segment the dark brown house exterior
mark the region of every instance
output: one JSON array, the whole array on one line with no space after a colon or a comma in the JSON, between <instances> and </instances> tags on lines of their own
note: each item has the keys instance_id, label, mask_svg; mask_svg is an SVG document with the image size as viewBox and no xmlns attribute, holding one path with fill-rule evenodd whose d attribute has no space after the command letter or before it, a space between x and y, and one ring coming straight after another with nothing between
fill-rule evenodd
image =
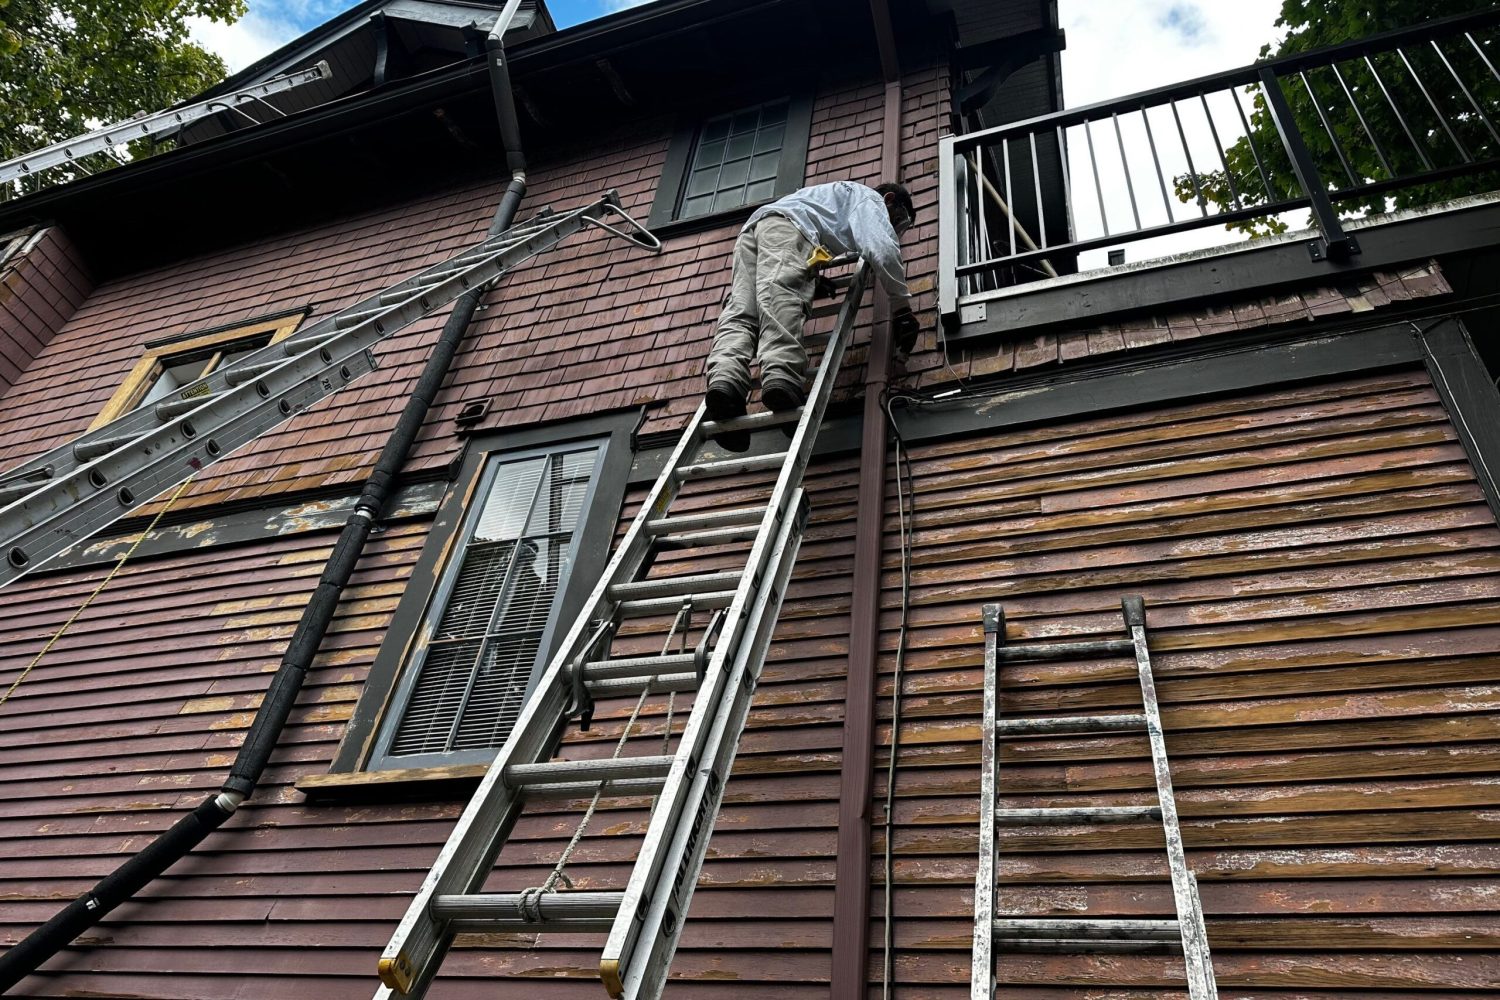
<instances>
[{"instance_id":1,"label":"dark brown house exterior","mask_svg":"<svg viewBox=\"0 0 1500 1000\"><path fill-rule=\"evenodd\" d=\"M657 257L585 232L509 274L487 296L326 637L259 791L208 841L13 990L15 997L356 998L375 992L377 958L493 750L401 755L390 719L406 670L488 467L577 445L600 449L561 614L630 519L701 392L701 370L748 198L826 181L904 179L918 208L904 251L924 334L910 358L866 358L886 310L871 302L807 480L812 518L709 850L667 996L793 1000L882 995L888 847L895 997L968 997L978 798L982 605L1003 603L1012 636L1114 634L1121 594L1145 596L1189 862L1200 880L1221 997L1241 1000L1461 999L1500 993L1500 539L1495 513L1500 403L1487 370L1495 204L1483 197L1361 230L1363 255L1266 279L1253 266L1285 246L1244 253L1236 280L1160 291L1149 270L1123 270L1073 321L1046 321L1047 296L1089 296L1067 273L952 322L939 316L940 243L954 220L940 200L940 140L1060 109L1055 4L1040 0L665 0L557 32L541 7L510 49L530 166L524 210L580 204L610 189L664 241ZM179 363L328 314L481 238L505 184L483 60L464 34L395 3L368 3L242 74L243 79L335 52L354 83L267 126L207 129L151 159L1 204L0 463L8 467L87 430L138 373ZM0 707L0 946L16 942L219 787L356 495L443 322L439 313L382 346L378 371L198 475L85 611L36 659L163 506L159 500L0 593L0 688L26 675ZM1168 916L1173 909L1157 826L1017 828L1001 838L999 907L1009 915ZM1145 803L1153 789L1145 741L1127 737L1012 739L1000 748L1006 804ZM600 997L596 936L547 933L462 937L431 996ZM999 995L1036 1000L1184 998L1180 958L1170 955L1003 955ZM1003 671L1003 714L1133 710L1140 698L1130 666L1058 662ZM767 186L694 216L691 173L714 121L752 111L782 145ZM648 816L643 801L605 803L569 868L577 889L617 888L627 876ZM539 883L572 834L577 811L560 807L517 826L492 883L512 890ZM632 706L603 702L588 733L569 732L565 754L607 755ZM728 479L683 500L690 511L743 504L749 480ZM1043 148L1030 211L1068 198ZM646 701L640 739L658 741L674 710L663 696ZM693 550L673 557L695 572L724 569L723 554ZM624 635L616 651L654 653L660 631ZM911 530L910 572L902 577L902 510Z\"/></svg>"}]
</instances>

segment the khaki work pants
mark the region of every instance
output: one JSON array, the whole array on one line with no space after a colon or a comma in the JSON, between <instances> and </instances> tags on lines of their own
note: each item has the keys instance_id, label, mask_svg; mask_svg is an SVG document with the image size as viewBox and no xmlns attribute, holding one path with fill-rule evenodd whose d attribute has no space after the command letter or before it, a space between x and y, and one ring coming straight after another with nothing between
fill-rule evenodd
<instances>
[{"instance_id":1,"label":"khaki work pants","mask_svg":"<svg viewBox=\"0 0 1500 1000\"><path fill-rule=\"evenodd\" d=\"M759 360L762 380L783 379L802 386L808 359L802 343L802 329L811 307L815 285L814 274L807 262L813 247L795 226L784 217L772 215L761 219L754 227L741 233L734 247L732 284L719 319L714 342L705 365L708 382L727 380L744 394L751 388L750 361Z\"/></svg>"}]
</instances>

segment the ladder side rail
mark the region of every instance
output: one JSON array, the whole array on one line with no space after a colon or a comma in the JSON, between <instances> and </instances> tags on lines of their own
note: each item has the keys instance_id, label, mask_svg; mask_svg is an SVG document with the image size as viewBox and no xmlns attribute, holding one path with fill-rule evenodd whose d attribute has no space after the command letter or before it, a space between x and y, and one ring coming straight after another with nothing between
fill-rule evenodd
<instances>
[{"instance_id":1,"label":"ladder side rail","mask_svg":"<svg viewBox=\"0 0 1500 1000\"><path fill-rule=\"evenodd\" d=\"M229 110L243 103L259 100L331 76L327 61L320 61L314 65L226 94L175 109L169 109L106 126L41 148L0 163L0 186L105 150L117 148L137 139L151 137L175 130L200 119Z\"/></svg>"},{"instance_id":2,"label":"ladder side rail","mask_svg":"<svg viewBox=\"0 0 1500 1000\"><path fill-rule=\"evenodd\" d=\"M769 554L766 584L759 589L750 616L747 641L742 642L728 673L725 695L714 714L703 755L692 775L682 814L692 820L676 826L656 883L651 892L632 965L622 983L624 1000L653 1000L661 994L680 938L743 730L799 550L808 515L805 494L799 486L792 499L793 513L782 524Z\"/></svg>"},{"instance_id":3,"label":"ladder side rail","mask_svg":"<svg viewBox=\"0 0 1500 1000\"><path fill-rule=\"evenodd\" d=\"M199 408L161 423L151 406L124 416L121 437L135 431L139 434L111 452L80 465L74 461L71 472L42 481L37 488L0 511L0 587L144 503L377 367L372 346L473 287L477 287L584 226L581 216L559 217L558 225L447 279L429 293L392 306L389 311L352 326L320 349L285 358L274 370L209 397ZM66 465L77 440L53 451L59 465Z\"/></svg>"},{"instance_id":4,"label":"ladder side rail","mask_svg":"<svg viewBox=\"0 0 1500 1000\"><path fill-rule=\"evenodd\" d=\"M1191 1000L1217 1000L1216 984L1200 905L1197 899L1196 880L1188 869L1172 784L1148 647L1144 601L1137 595L1122 600L1125 623L1134 646L1163 828Z\"/></svg>"},{"instance_id":5,"label":"ladder side rail","mask_svg":"<svg viewBox=\"0 0 1500 1000\"><path fill-rule=\"evenodd\" d=\"M998 747L996 741L999 684L997 647L1004 641L1004 615L1000 604L986 604L983 609L983 624L985 645L982 706L978 865L975 877L971 975L971 1000L993 1000L995 993L995 971L993 955L996 851L995 845Z\"/></svg>"},{"instance_id":6,"label":"ladder side rail","mask_svg":"<svg viewBox=\"0 0 1500 1000\"><path fill-rule=\"evenodd\" d=\"M599 210L609 199L602 198L592 204L570 212L550 217L546 224L528 232L526 241L515 240L516 227L472 245L400 282L372 294L300 330L284 340L262 348L177 390L152 406L139 407L0 474L0 484L23 479L46 468L54 479L85 463L77 461L73 449L80 444L147 432L165 422L155 411L163 403L201 399L205 405L232 387L230 376L251 367L291 359L287 348L323 346L331 354L343 343L371 345L404 326L440 307L439 297L448 295L447 301L492 279L583 227L585 213ZM472 265L448 274L440 285L433 282L431 276L472 255ZM360 324L340 326L341 319L367 311L369 315ZM408 289L414 294L382 304L380 299ZM429 289L421 299L414 296L417 288ZM438 303L422 312L423 300Z\"/></svg>"},{"instance_id":7,"label":"ladder side rail","mask_svg":"<svg viewBox=\"0 0 1500 1000\"><path fill-rule=\"evenodd\" d=\"M429 906L436 895L467 891L476 877L486 875L494 859L468 844L485 833L485 824L518 808L518 797L503 781L503 771L512 763L538 763L540 754L518 753L518 734L562 718L571 689L573 663L586 653L593 621L613 616L614 603L607 594L612 581L634 575L651 550L652 538L646 523L665 517L680 487L675 473L696 446L705 411L701 403L582 609L567 632L519 716L511 738L504 744L457 823L381 957L381 977L390 988L397 969L410 970L411 985L389 994L405 998L421 997L436 971L444 947L441 933L434 930Z\"/></svg>"},{"instance_id":8,"label":"ladder side rail","mask_svg":"<svg viewBox=\"0 0 1500 1000\"><path fill-rule=\"evenodd\" d=\"M646 836L631 874L622 906L601 958L601 969L627 971L641 925L636 915L660 873L668 830L676 828L687 788L685 774L710 712L716 709L728 654L737 647L745 624L747 607L761 581L774 531L790 512L787 506L793 491L800 485L848 343L869 276L869 267L863 260L855 267L835 331L825 348L824 355L773 490L770 501L748 558L745 575L727 612L715 650L681 739L676 761L651 816Z\"/></svg>"}]
</instances>

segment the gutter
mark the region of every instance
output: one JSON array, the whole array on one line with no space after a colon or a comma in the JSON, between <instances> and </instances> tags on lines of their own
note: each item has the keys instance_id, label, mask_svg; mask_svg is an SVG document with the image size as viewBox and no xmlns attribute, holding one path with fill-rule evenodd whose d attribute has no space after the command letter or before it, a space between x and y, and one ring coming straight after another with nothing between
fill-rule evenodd
<instances>
[{"instance_id":1,"label":"gutter","mask_svg":"<svg viewBox=\"0 0 1500 1000\"><path fill-rule=\"evenodd\" d=\"M333 548L321 576L221 789L0 957L0 994L8 991L188 853L228 820L255 790L277 743L367 540L446 377L485 289L481 287L464 294L456 303L403 410ZM491 79L512 178L496 210L489 232L492 236L510 227L526 189L525 165L513 103L501 103L511 92L501 39L522 0L509 0L487 42Z\"/></svg>"},{"instance_id":2,"label":"gutter","mask_svg":"<svg viewBox=\"0 0 1500 1000\"><path fill-rule=\"evenodd\" d=\"M864 1000L867 996L870 895L871 820L884 513L886 489L887 432L883 403L889 380L892 339L889 300L882 290L875 295L873 326L866 364L857 504L849 653L839 799L831 985L831 1000ZM899 180L902 88L888 0L869 0L885 85L882 133L881 180Z\"/></svg>"}]
</instances>

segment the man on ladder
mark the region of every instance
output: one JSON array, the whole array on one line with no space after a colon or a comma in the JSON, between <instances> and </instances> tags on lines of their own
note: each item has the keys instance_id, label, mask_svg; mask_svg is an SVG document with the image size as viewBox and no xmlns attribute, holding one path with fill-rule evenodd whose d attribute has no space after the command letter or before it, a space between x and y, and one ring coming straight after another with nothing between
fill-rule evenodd
<instances>
[{"instance_id":1,"label":"man on ladder","mask_svg":"<svg viewBox=\"0 0 1500 1000\"><path fill-rule=\"evenodd\" d=\"M912 224L915 209L909 192L900 184L884 183L873 189L855 182L843 181L804 188L754 212L735 243L732 279L706 366L708 415L717 422L744 415L751 382L750 362L757 359L762 369L762 401L772 411L792 410L805 402L804 381L807 357L801 331L815 293L817 266L842 254L861 254L896 302L892 315L897 348L909 352L920 329L911 309L900 250L900 237ZM748 450L749 431L722 432L716 440L729 451Z\"/></svg>"}]
</instances>

